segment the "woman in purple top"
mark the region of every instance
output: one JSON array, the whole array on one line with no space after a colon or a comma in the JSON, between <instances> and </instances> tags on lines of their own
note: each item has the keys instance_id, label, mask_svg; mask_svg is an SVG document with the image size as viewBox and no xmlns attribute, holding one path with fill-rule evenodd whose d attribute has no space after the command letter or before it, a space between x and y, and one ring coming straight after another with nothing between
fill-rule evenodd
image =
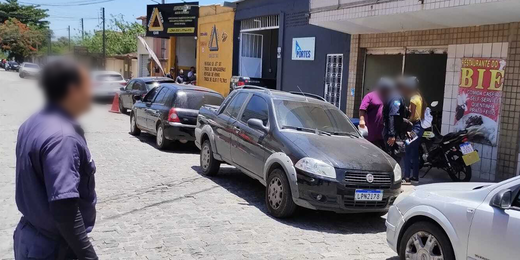
<instances>
[{"instance_id":1,"label":"woman in purple top","mask_svg":"<svg viewBox=\"0 0 520 260\"><path fill-rule=\"evenodd\" d=\"M384 125L383 118L383 109L384 105L379 96L377 91L372 91L365 96L362 101L359 109L359 113L360 119L359 126L362 128L368 127L368 135L366 139L373 143L375 145L382 149L384 148L384 143L382 134Z\"/></svg>"}]
</instances>

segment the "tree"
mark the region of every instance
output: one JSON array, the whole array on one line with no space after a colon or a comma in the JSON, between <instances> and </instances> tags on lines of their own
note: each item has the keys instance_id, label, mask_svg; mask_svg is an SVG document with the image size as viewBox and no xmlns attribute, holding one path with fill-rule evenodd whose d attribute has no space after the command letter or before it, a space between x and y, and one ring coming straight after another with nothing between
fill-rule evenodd
<instances>
[{"instance_id":1,"label":"tree","mask_svg":"<svg viewBox=\"0 0 520 260\"><path fill-rule=\"evenodd\" d=\"M119 15L120 16L112 16L108 24L108 30L106 30L106 51L107 55L129 54L127 53L137 52L137 36L146 33L145 28L140 23L124 21L123 16ZM92 33L86 32L84 40L78 38L79 44L86 47L90 53L102 53L102 31L98 30Z\"/></svg>"},{"instance_id":2,"label":"tree","mask_svg":"<svg viewBox=\"0 0 520 260\"><path fill-rule=\"evenodd\" d=\"M48 10L46 9L40 9L39 6L27 5L20 5L17 0L6 0L6 3L0 3L0 22L3 23L11 18L16 18L21 22L28 25L32 26L36 26L39 28L48 28L49 22L42 20L50 16L47 14Z\"/></svg>"},{"instance_id":3,"label":"tree","mask_svg":"<svg viewBox=\"0 0 520 260\"><path fill-rule=\"evenodd\" d=\"M23 60L23 58L28 56L33 53L37 52L38 45L44 38L44 36L39 29L24 24L15 18L10 19L5 21L0 25L0 48L4 51L9 52L9 56L14 58L18 60Z\"/></svg>"},{"instance_id":4,"label":"tree","mask_svg":"<svg viewBox=\"0 0 520 260\"><path fill-rule=\"evenodd\" d=\"M21 23L25 25L31 29L31 33L27 33L26 36L33 34L38 36L36 40L39 40L39 46L38 46L40 50L46 50L48 45L48 35L52 33L49 29L49 22L44 20L45 18L49 17L47 9L42 9L36 5L23 5L19 4L18 0L7 0L4 2L0 2L0 24L4 24L11 19L15 19ZM24 58L21 53L14 53L18 60ZM42 38L39 36L47 36ZM38 33L33 32L38 30ZM1 37L5 35L0 35ZM22 46L25 44L21 44Z\"/></svg>"}]
</instances>

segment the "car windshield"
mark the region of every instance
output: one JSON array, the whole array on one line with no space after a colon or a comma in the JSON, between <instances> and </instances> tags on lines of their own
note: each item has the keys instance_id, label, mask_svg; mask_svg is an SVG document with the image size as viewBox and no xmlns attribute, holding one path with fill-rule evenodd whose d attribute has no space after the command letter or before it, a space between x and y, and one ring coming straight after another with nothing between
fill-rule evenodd
<instances>
[{"instance_id":1,"label":"car windshield","mask_svg":"<svg viewBox=\"0 0 520 260\"><path fill-rule=\"evenodd\" d=\"M96 78L97 81L122 81L123 79L121 75L117 74L100 74L102 75L97 75Z\"/></svg>"},{"instance_id":2,"label":"car windshield","mask_svg":"<svg viewBox=\"0 0 520 260\"><path fill-rule=\"evenodd\" d=\"M39 68L39 66L35 64L25 64L24 67L33 68L37 68L35 69Z\"/></svg>"},{"instance_id":3,"label":"car windshield","mask_svg":"<svg viewBox=\"0 0 520 260\"><path fill-rule=\"evenodd\" d=\"M312 130L335 135L354 135L359 137L358 133L345 114L344 114L337 108L325 104L321 104L286 100L274 100L275 109L278 123L282 129Z\"/></svg>"},{"instance_id":4,"label":"car windshield","mask_svg":"<svg viewBox=\"0 0 520 260\"><path fill-rule=\"evenodd\" d=\"M11 65L18 65L18 63L13 61L7 62Z\"/></svg>"},{"instance_id":5,"label":"car windshield","mask_svg":"<svg viewBox=\"0 0 520 260\"><path fill-rule=\"evenodd\" d=\"M204 105L220 105L223 101L224 98L219 94L210 92L200 91L186 90L178 91L175 101L174 107L184 108L198 110Z\"/></svg>"},{"instance_id":6,"label":"car windshield","mask_svg":"<svg viewBox=\"0 0 520 260\"><path fill-rule=\"evenodd\" d=\"M156 81L146 82L146 87L148 91L159 86L160 86L161 83L171 83L175 81L171 81L167 80L168 81Z\"/></svg>"}]
</instances>

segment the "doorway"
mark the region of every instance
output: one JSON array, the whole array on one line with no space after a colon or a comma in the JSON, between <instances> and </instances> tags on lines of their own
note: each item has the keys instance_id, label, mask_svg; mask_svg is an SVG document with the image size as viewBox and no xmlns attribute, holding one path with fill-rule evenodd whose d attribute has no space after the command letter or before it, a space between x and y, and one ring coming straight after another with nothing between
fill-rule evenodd
<instances>
[{"instance_id":1,"label":"doorway","mask_svg":"<svg viewBox=\"0 0 520 260\"><path fill-rule=\"evenodd\" d=\"M374 90L377 83L381 77L389 77L394 78L402 74L403 54L394 54L392 55L367 55L365 63L365 72L363 84L364 85L363 92L363 96Z\"/></svg>"}]
</instances>

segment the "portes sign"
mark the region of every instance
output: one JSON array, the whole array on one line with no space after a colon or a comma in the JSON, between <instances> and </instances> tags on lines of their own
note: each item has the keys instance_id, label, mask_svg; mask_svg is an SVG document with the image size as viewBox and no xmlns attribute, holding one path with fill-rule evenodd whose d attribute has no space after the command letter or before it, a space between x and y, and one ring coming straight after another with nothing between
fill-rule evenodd
<instances>
[{"instance_id":1,"label":"portes sign","mask_svg":"<svg viewBox=\"0 0 520 260\"><path fill-rule=\"evenodd\" d=\"M292 47L292 60L305 60L310 61L314 60L315 54L315 37L306 37L304 38L293 38Z\"/></svg>"}]
</instances>

